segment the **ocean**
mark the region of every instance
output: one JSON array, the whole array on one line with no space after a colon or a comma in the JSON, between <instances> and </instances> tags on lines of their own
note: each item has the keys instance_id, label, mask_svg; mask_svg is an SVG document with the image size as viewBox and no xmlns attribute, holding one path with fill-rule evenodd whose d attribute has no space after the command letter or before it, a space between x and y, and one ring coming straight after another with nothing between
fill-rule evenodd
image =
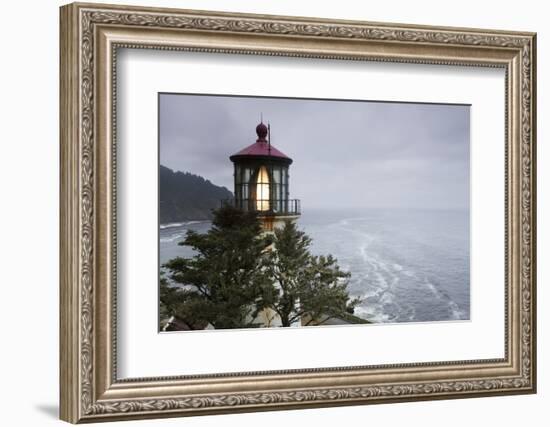
<instances>
[{"instance_id":1,"label":"ocean","mask_svg":"<svg viewBox=\"0 0 550 427\"><path fill-rule=\"evenodd\" d=\"M351 273L348 289L351 295L360 297L363 301L355 310L355 314L370 321L387 323L468 320L470 313L469 210L430 210L388 209L350 210L319 210L309 209L304 211L296 224L312 238L311 252L318 255L332 254L338 261L341 268ZM194 255L191 249L177 244L190 229L205 233L210 227L210 221L190 221L185 223L160 225L160 264L176 256L188 257Z\"/></svg>"}]
</instances>

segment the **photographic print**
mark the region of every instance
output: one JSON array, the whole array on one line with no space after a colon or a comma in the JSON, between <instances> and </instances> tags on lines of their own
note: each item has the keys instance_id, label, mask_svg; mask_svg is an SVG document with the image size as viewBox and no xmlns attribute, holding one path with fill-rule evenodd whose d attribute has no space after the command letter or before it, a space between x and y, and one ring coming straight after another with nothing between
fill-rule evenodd
<instances>
[{"instance_id":1,"label":"photographic print","mask_svg":"<svg viewBox=\"0 0 550 427\"><path fill-rule=\"evenodd\" d=\"M453 321L470 320L470 163L470 105L186 94L159 93L159 331L378 324L383 323Z\"/></svg>"}]
</instances>

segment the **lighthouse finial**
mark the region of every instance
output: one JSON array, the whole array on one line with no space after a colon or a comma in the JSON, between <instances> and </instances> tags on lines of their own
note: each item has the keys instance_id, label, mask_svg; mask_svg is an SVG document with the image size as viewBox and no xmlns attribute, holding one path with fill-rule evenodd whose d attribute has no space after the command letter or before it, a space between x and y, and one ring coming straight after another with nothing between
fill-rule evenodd
<instances>
[{"instance_id":1,"label":"lighthouse finial","mask_svg":"<svg viewBox=\"0 0 550 427\"><path fill-rule=\"evenodd\" d=\"M268 131L268 129L266 125L262 122L256 126L256 131L258 138L258 140L256 141L266 142L266 138Z\"/></svg>"}]
</instances>

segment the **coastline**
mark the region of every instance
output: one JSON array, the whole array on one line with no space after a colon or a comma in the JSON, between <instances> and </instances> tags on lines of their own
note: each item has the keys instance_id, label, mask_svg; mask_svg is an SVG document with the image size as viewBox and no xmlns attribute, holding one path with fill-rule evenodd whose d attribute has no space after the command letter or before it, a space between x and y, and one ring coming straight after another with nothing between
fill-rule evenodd
<instances>
[{"instance_id":1,"label":"coastline","mask_svg":"<svg viewBox=\"0 0 550 427\"><path fill-rule=\"evenodd\" d=\"M174 228L179 227L196 224L211 222L211 220L207 219L202 219L200 220L187 220L178 222L164 223L165 224L161 223L159 225L159 229L163 230L164 229Z\"/></svg>"}]
</instances>

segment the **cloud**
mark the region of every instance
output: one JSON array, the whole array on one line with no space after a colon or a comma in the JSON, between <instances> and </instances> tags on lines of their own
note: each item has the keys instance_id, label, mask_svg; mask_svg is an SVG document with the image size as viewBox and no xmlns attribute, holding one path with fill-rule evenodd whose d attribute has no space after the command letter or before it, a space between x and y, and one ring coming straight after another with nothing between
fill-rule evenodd
<instances>
[{"instance_id":1,"label":"cloud","mask_svg":"<svg viewBox=\"0 0 550 427\"><path fill-rule=\"evenodd\" d=\"M263 112L264 122L271 122L272 144L292 158L290 189L292 198L301 198L304 210L308 207L367 207L440 208L464 209L469 207L469 161L470 107L463 105L455 105L313 100L277 98L210 96L175 94L162 94L160 98L160 152L161 164L176 170L192 172L231 189L233 185L233 171L229 156L255 141L255 128Z\"/></svg>"}]
</instances>

